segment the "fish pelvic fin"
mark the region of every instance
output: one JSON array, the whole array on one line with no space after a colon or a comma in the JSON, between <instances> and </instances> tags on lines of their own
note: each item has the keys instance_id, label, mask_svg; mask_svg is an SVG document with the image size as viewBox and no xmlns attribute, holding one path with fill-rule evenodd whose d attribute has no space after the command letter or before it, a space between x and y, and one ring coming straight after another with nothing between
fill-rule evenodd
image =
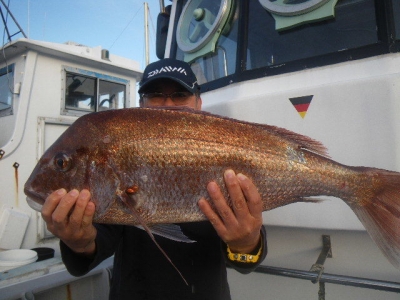
<instances>
[{"instance_id":1,"label":"fish pelvic fin","mask_svg":"<svg viewBox=\"0 0 400 300\"><path fill-rule=\"evenodd\" d=\"M196 241L189 239L182 231L180 227L180 226L173 224L153 224L148 226L152 233L163 237L174 241L188 243L192 243L196 242ZM140 225L136 225L136 227L145 230L145 228L144 227Z\"/></svg>"},{"instance_id":2,"label":"fish pelvic fin","mask_svg":"<svg viewBox=\"0 0 400 300\"><path fill-rule=\"evenodd\" d=\"M166 253L158 243L155 239L154 235L149 227L140 215L136 210L131 204L127 202L123 202L138 221L143 229L147 232L151 239L155 244L160 251L166 258L178 273L183 280L187 286L189 285L185 278Z\"/></svg>"},{"instance_id":3,"label":"fish pelvic fin","mask_svg":"<svg viewBox=\"0 0 400 300\"><path fill-rule=\"evenodd\" d=\"M380 184L376 190L376 194L370 199L364 202L360 205L354 204L349 204L366 229L369 234L374 241L387 258L396 268L400 269L400 173L370 168L359 168L364 172L376 178Z\"/></svg>"}]
</instances>

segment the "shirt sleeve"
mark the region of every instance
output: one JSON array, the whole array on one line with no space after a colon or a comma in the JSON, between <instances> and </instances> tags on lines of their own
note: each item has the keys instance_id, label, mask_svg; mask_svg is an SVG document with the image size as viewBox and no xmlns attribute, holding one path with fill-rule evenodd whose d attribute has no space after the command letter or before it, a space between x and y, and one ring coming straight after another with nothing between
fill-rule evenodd
<instances>
[{"instance_id":1,"label":"shirt sleeve","mask_svg":"<svg viewBox=\"0 0 400 300\"><path fill-rule=\"evenodd\" d=\"M98 265L104 260L113 255L117 248L121 239L123 230L123 226L119 225L114 225L94 224L97 230L97 233L95 241L96 245L96 252L93 257L89 257L73 252L65 243L60 240L60 248L62 260L70 274L74 276L83 276Z\"/></svg>"},{"instance_id":2,"label":"shirt sleeve","mask_svg":"<svg viewBox=\"0 0 400 300\"><path fill-rule=\"evenodd\" d=\"M243 274L247 274L252 272L253 271L262 263L266 256L268 251L267 244L267 236L266 231L264 226L262 226L260 231L261 237L261 243L260 247L262 246L262 250L258 261L254 263L250 262L245 262L247 263L232 261L228 259L227 250L227 246L223 241L222 244L222 250L226 261L228 266ZM259 247L254 250L254 253L248 253L251 254L257 254L260 248L259 249Z\"/></svg>"}]
</instances>

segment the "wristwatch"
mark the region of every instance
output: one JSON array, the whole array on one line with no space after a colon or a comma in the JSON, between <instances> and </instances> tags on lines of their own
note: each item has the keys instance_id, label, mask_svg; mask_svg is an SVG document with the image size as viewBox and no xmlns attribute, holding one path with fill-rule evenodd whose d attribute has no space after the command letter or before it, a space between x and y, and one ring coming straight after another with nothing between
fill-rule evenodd
<instances>
[{"instance_id":1,"label":"wristwatch","mask_svg":"<svg viewBox=\"0 0 400 300\"><path fill-rule=\"evenodd\" d=\"M229 260L234 262L249 263L257 263L259 259L262 252L262 244L263 246L262 239L262 235L260 238L260 246L258 252L255 254L234 253L230 250L230 249L228 245L227 246L227 255Z\"/></svg>"}]
</instances>

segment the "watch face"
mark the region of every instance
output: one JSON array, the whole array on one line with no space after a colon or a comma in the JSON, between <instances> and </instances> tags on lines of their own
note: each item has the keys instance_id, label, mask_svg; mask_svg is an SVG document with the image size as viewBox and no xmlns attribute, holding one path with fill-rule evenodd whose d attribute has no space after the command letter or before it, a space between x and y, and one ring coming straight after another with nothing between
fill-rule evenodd
<instances>
[{"instance_id":1,"label":"watch face","mask_svg":"<svg viewBox=\"0 0 400 300\"><path fill-rule=\"evenodd\" d=\"M180 49L186 52L193 52L199 50L213 38L215 34L220 34L222 28L229 14L231 0L222 0L218 1L214 0L189 0L183 9L177 27L177 43Z\"/></svg>"},{"instance_id":2,"label":"watch face","mask_svg":"<svg viewBox=\"0 0 400 300\"><path fill-rule=\"evenodd\" d=\"M267 10L275 14L285 16L293 16L307 13L314 10L319 7L330 1L331 0L259 0L260 4Z\"/></svg>"}]
</instances>

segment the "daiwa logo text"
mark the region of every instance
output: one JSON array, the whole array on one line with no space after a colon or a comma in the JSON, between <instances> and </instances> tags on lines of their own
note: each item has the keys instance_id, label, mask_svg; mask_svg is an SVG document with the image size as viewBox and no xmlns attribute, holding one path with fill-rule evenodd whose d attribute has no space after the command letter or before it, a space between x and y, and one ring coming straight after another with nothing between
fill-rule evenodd
<instances>
[{"instance_id":1,"label":"daiwa logo text","mask_svg":"<svg viewBox=\"0 0 400 300\"><path fill-rule=\"evenodd\" d=\"M166 67L162 67L164 68L154 70L148 73L148 78L149 78L155 75L165 72L176 72L181 73L187 76L186 70L185 69L180 67L179 68L175 67L167 66Z\"/></svg>"}]
</instances>

